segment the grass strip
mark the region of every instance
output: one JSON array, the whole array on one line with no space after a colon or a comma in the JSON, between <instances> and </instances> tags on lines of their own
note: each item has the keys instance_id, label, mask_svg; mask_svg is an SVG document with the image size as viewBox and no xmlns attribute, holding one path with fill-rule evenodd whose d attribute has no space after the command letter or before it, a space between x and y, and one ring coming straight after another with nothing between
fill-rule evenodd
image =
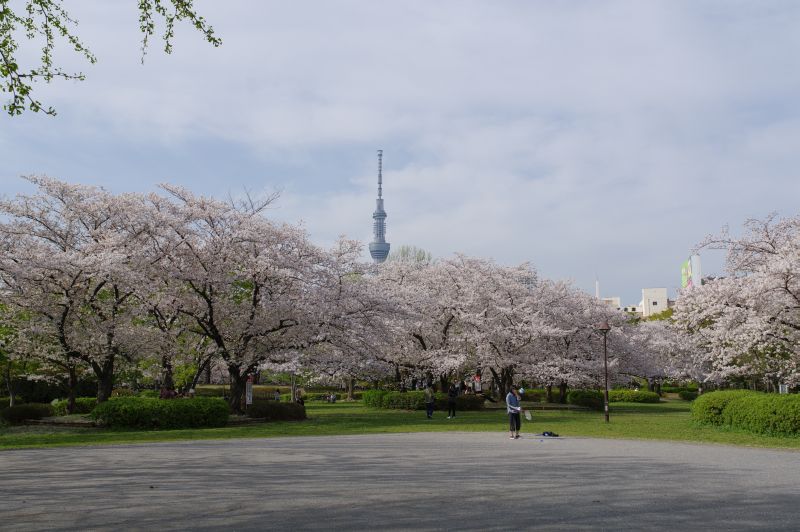
<instances>
[{"instance_id":1,"label":"grass strip","mask_svg":"<svg viewBox=\"0 0 800 532\"><path fill-rule=\"evenodd\" d=\"M414 432L506 432L508 419L503 409L459 413L455 419L448 420L444 412L436 411L432 420L427 420L424 411L383 410L365 407L361 402L307 404L308 420L297 422L278 422L204 429L162 430L117 430L94 428L37 426L0 427L0 449L110 444L123 444L191 440L368 434ZM539 433L547 429L566 437L585 437L676 441L774 448L800 449L800 437L775 437L698 425L691 420L688 401L666 401L658 404L618 403L612 404L610 424L604 423L602 412L568 410L535 411L533 422L523 422L523 433Z\"/></svg>"}]
</instances>

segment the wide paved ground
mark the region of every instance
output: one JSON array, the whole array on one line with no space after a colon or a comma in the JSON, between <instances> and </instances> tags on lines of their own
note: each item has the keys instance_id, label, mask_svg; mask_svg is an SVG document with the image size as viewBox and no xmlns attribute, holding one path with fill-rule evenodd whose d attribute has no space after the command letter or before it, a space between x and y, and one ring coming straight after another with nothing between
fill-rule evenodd
<instances>
[{"instance_id":1,"label":"wide paved ground","mask_svg":"<svg viewBox=\"0 0 800 532\"><path fill-rule=\"evenodd\" d=\"M691 530L714 529L800 530L800 452L641 441L524 438L513 442L501 433L418 433L405 434L186 442L140 445L7 451L0 453L0 530L70 529L143 530L185 529L272 530L321 529L484 529L630 529Z\"/></svg>"}]
</instances>

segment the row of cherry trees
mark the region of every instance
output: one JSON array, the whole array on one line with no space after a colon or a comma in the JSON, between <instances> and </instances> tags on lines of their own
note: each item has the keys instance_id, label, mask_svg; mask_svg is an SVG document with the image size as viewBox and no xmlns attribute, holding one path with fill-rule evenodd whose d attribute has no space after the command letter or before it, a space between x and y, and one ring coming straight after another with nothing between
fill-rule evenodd
<instances>
[{"instance_id":1,"label":"row of cherry trees","mask_svg":"<svg viewBox=\"0 0 800 532\"><path fill-rule=\"evenodd\" d=\"M300 371L351 383L356 379L442 382L480 370L503 392L517 379L558 387L600 385L603 373L602 338L595 326L604 320L612 325L608 343L611 380L677 378L716 380L758 368L776 379L797 377L797 291L797 221L766 222L746 239L708 241L708 245L729 245L734 275L681 296L674 320L636 323L567 283L542 278L530 265L508 267L462 255L433 262L427 254L405 254L378 267L361 262L361 244L343 238L329 250L313 245L299 226L271 222L263 214L271 200L227 202L196 196L187 190L165 185L158 194L114 194L99 188L68 184L50 178L30 177L36 192L0 202L0 314L3 330L0 349L14 358L36 359L38 372L65 375L71 391L82 372L96 375L100 402L110 397L121 368L157 359L164 387L170 388L175 361L193 367L193 384L212 366L227 372L232 408L237 409L248 377L265 368ZM765 246L765 231L774 238Z\"/></svg>"},{"instance_id":2,"label":"row of cherry trees","mask_svg":"<svg viewBox=\"0 0 800 532\"><path fill-rule=\"evenodd\" d=\"M72 390L80 371L89 368L98 380L98 401L109 398L121 363L134 363L144 357L160 357L167 383L174 358L190 356L197 362L198 375L208 364L219 362L228 370L233 398L242 395L247 378L264 363L280 361L294 350L303 350L325 342L335 343L345 330L355 330L378 309L380 302L371 300L369 291L354 291L352 279L364 273L357 244L343 239L330 251L312 245L301 228L269 222L261 213L269 201L228 203L195 196L183 189L165 186L162 194L113 194L98 188L63 183L49 178L32 177L38 192L0 203L5 220L0 226L3 319L17 331L6 350L19 356L36 357L51 370L66 373Z\"/></svg>"}]
</instances>

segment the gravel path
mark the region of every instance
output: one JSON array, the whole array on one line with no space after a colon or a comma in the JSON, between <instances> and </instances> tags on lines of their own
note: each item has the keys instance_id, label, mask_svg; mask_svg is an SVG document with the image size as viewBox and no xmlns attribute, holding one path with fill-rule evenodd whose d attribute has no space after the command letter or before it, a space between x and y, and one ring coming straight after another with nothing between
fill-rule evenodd
<instances>
[{"instance_id":1,"label":"gravel path","mask_svg":"<svg viewBox=\"0 0 800 532\"><path fill-rule=\"evenodd\" d=\"M0 530L118 530L215 529L238 530L352 529L477 530L543 529L547 530L622 529L698 530L703 529L800 530L800 452L646 441L602 440L572 438L542 439L527 435L515 442L500 434L453 432L212 441L8 451L0 453Z\"/></svg>"}]
</instances>

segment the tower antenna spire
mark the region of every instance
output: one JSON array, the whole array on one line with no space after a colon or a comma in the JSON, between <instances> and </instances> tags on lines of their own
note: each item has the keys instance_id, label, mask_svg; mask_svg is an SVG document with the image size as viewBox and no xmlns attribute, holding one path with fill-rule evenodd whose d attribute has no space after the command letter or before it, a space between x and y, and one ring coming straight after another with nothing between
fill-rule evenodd
<instances>
[{"instance_id":1,"label":"tower antenna spire","mask_svg":"<svg viewBox=\"0 0 800 532\"><path fill-rule=\"evenodd\" d=\"M377 150L378 158L378 199L382 198L382 164L383 150Z\"/></svg>"}]
</instances>

